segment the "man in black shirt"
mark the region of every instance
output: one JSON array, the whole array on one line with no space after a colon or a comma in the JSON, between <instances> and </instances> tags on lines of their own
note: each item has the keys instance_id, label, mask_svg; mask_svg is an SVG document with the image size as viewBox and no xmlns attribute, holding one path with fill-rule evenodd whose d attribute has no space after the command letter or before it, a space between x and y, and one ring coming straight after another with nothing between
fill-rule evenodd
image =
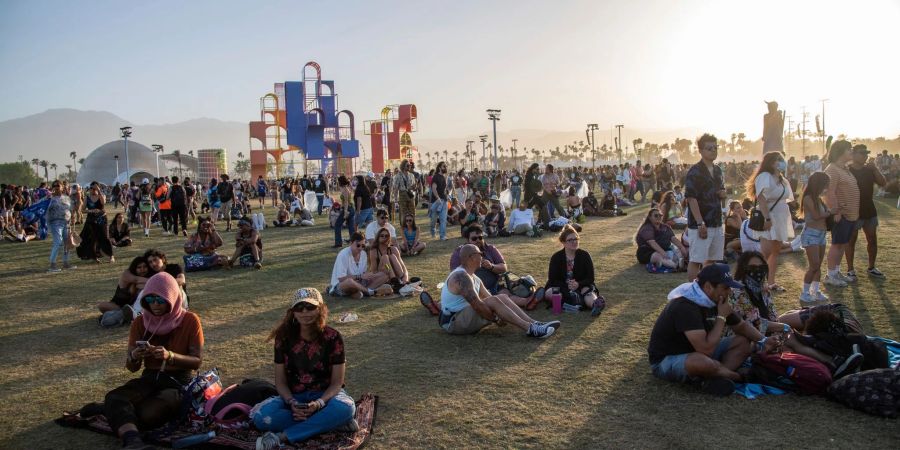
<instances>
[{"instance_id":1,"label":"man in black shirt","mask_svg":"<svg viewBox=\"0 0 900 450\"><path fill-rule=\"evenodd\" d=\"M446 162L442 161L438 163L432 178L431 189L432 203L430 209L430 227L431 237L435 238L435 222L440 221L439 229L440 240L447 240L446 232L447 224L448 202L448 180L447 175L448 171Z\"/></svg>"},{"instance_id":2,"label":"man in black shirt","mask_svg":"<svg viewBox=\"0 0 900 450\"><path fill-rule=\"evenodd\" d=\"M860 144L853 147L852 152L853 158L847 169L853 174L856 179L860 194L859 205L859 216L855 228L851 234L849 242L845 250L845 254L848 270L846 277L852 281L856 281L857 277L854 267L855 248L859 230L862 229L866 237L867 242L868 264L867 273L874 278L884 279L885 275L875 267L875 263L877 255L877 228L879 223L873 198L874 194L874 184L884 187L887 180L876 166L874 161L867 161L869 153L865 145Z\"/></svg>"},{"instance_id":3,"label":"man in black shirt","mask_svg":"<svg viewBox=\"0 0 900 450\"><path fill-rule=\"evenodd\" d=\"M171 177L172 185L169 189L169 198L171 206L171 219L173 223L173 235L177 234L179 220L181 225L182 235L187 236L186 228L187 220L187 194L184 186L180 185L178 176Z\"/></svg>"},{"instance_id":4,"label":"man in black shirt","mask_svg":"<svg viewBox=\"0 0 900 450\"><path fill-rule=\"evenodd\" d=\"M315 193L318 202L317 213L320 217L322 215L324 198L327 186L322 174L319 174L317 179L313 182L313 190Z\"/></svg>"},{"instance_id":5,"label":"man in black shirt","mask_svg":"<svg viewBox=\"0 0 900 450\"><path fill-rule=\"evenodd\" d=\"M193 183L189 177L185 177L184 182L184 186L186 197L186 206L188 214L188 217L192 220L196 219L196 217L194 201L196 193L196 189Z\"/></svg>"},{"instance_id":6,"label":"man in black shirt","mask_svg":"<svg viewBox=\"0 0 900 450\"><path fill-rule=\"evenodd\" d=\"M221 204L220 211L223 211L227 224L226 231L230 231L232 218L231 211L233 205L234 195L233 185L230 183L228 174L222 174L220 177L221 181L217 186L217 191Z\"/></svg>"},{"instance_id":7,"label":"man in black shirt","mask_svg":"<svg viewBox=\"0 0 900 450\"><path fill-rule=\"evenodd\" d=\"M518 170L514 169L509 179L510 184L510 188L512 199L512 204L513 208L518 208L521 198L523 179Z\"/></svg>"},{"instance_id":8,"label":"man in black shirt","mask_svg":"<svg viewBox=\"0 0 900 450\"><path fill-rule=\"evenodd\" d=\"M654 376L668 381L681 382L703 381L703 391L722 396L731 394L734 390L734 383L743 379L736 371L751 352L751 342L756 342L752 347L754 351L769 350L775 345L774 339L767 346L767 339L754 327L734 312L728 299L732 288L744 287L733 279L726 264L711 264L700 270L696 281L682 284L668 294L668 301L653 327L648 348L649 361ZM727 324L736 335L722 338Z\"/></svg>"},{"instance_id":9,"label":"man in black shirt","mask_svg":"<svg viewBox=\"0 0 900 450\"><path fill-rule=\"evenodd\" d=\"M705 134L696 141L702 159L688 170L685 181L685 199L688 205L688 229L684 232L690 245L689 250L688 280L693 280L702 266L724 259L724 232L722 216L722 201L727 198L722 171L714 162L717 158L718 146L716 136Z\"/></svg>"}]
</instances>

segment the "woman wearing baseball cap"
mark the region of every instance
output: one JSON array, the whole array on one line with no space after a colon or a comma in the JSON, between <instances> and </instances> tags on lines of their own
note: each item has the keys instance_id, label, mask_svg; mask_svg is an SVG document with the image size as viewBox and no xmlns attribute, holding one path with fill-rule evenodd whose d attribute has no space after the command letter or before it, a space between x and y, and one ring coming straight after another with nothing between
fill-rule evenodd
<instances>
[{"instance_id":1,"label":"woman wearing baseball cap","mask_svg":"<svg viewBox=\"0 0 900 450\"><path fill-rule=\"evenodd\" d=\"M281 321L270 334L268 340L274 340L275 386L279 394L255 406L249 415L259 430L267 432L256 441L256 450L269 450L278 448L284 443L302 442L316 435L344 426L353 431L359 427L353 418L355 411L355 401L344 391L345 365L344 347L341 333L326 325L328 310L320 292L314 288L301 288L294 293L289 302L289 307Z\"/></svg>"}]
</instances>

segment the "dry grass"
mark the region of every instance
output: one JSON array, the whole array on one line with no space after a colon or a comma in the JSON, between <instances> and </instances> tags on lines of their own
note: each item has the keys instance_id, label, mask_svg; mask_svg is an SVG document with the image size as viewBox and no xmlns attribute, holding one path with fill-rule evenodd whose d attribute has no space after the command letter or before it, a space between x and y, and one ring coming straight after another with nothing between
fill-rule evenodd
<instances>
[{"instance_id":1,"label":"dry grass","mask_svg":"<svg viewBox=\"0 0 900 450\"><path fill-rule=\"evenodd\" d=\"M753 446L758 448L839 447L896 448L900 435L896 422L871 417L825 400L793 395L750 400L735 396L725 399L708 398L686 387L661 382L650 376L645 354L649 333L669 289L683 280L683 275L650 275L635 264L631 237L643 211L637 207L625 218L591 220L586 224L582 244L595 258L598 280L610 306L600 319L592 320L588 314L564 315L561 331L547 341L530 340L511 328L488 328L475 337L446 336L415 300L330 300L333 317L351 309L360 315L359 322L333 325L344 334L348 353L347 389L355 398L368 390L381 396L377 425L371 444L375 448L405 448L540 447L545 448ZM129 259L153 244L180 259L181 238L137 238L138 247L121 250L116 265L81 263L78 270L51 276L44 274L49 243L3 244L0 265L0 418L0 448L116 448L116 440L90 432L60 428L51 422L63 410L77 409L86 402L101 400L105 392L133 376L122 368L127 329L100 330L94 304L113 295L115 279ZM228 383L247 377L271 377L271 347L263 337L283 313L287 294L302 285L323 288L329 279L333 256L331 231L322 225L309 229L265 230L265 268L261 271L217 271L188 275L192 309L202 317L207 341L203 366L217 366ZM892 237L900 228L898 211L887 203L879 204L881 216L881 266L890 281L879 282L863 277L855 287L831 292L833 300L848 303L872 334L900 338L898 244ZM551 236L540 239L512 238L495 240L515 272L545 278L548 257L558 246ZM432 286L446 276L449 254L460 241L430 242L431 247L421 256L407 260L412 270ZM795 308L805 259L800 255L785 256L779 279L790 293L778 297L779 311ZM535 317L547 319L550 311L539 310Z\"/></svg>"}]
</instances>

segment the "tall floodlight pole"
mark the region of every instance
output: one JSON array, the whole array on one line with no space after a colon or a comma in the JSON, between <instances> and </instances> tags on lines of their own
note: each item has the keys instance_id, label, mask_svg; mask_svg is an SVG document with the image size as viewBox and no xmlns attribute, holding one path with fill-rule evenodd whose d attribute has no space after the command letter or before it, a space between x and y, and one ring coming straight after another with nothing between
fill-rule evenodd
<instances>
[{"instance_id":1,"label":"tall floodlight pole","mask_svg":"<svg viewBox=\"0 0 900 450\"><path fill-rule=\"evenodd\" d=\"M479 137L480 141L482 144L482 160L486 160L486 144L488 137L488 135L480 135Z\"/></svg>"},{"instance_id":2,"label":"tall floodlight pole","mask_svg":"<svg viewBox=\"0 0 900 450\"><path fill-rule=\"evenodd\" d=\"M619 124L615 126L618 130L618 139L616 147L617 147L617 152L619 156L619 164L622 164L622 153L621 148L622 142L621 131L624 126L624 124Z\"/></svg>"},{"instance_id":3,"label":"tall floodlight pole","mask_svg":"<svg viewBox=\"0 0 900 450\"><path fill-rule=\"evenodd\" d=\"M496 123L500 120L500 116L501 110L497 109L488 109L487 111L489 118L493 123L493 130L494 164L494 170L499 170L499 164L497 142L497 132Z\"/></svg>"},{"instance_id":4,"label":"tall floodlight pole","mask_svg":"<svg viewBox=\"0 0 900 450\"><path fill-rule=\"evenodd\" d=\"M511 153L513 157L513 165L516 170L518 170L518 161L517 154L518 152L517 147L517 143L518 139L512 139L513 144Z\"/></svg>"},{"instance_id":5,"label":"tall floodlight pole","mask_svg":"<svg viewBox=\"0 0 900 450\"><path fill-rule=\"evenodd\" d=\"M823 154L827 153L826 143L826 139L827 135L825 124L825 103L831 99L821 99L820 101L822 105L822 121L821 126L822 130L822 134Z\"/></svg>"},{"instance_id":6,"label":"tall floodlight pole","mask_svg":"<svg viewBox=\"0 0 900 450\"><path fill-rule=\"evenodd\" d=\"M475 141L467 141L466 145L467 151L467 155L469 158L471 167L470 170L474 170L475 166L474 159L474 151L472 147Z\"/></svg>"},{"instance_id":7,"label":"tall floodlight pole","mask_svg":"<svg viewBox=\"0 0 900 450\"><path fill-rule=\"evenodd\" d=\"M116 166L116 172L115 176L114 183L118 181L119 171L119 157L118 155L114 155L114 158Z\"/></svg>"},{"instance_id":8,"label":"tall floodlight pole","mask_svg":"<svg viewBox=\"0 0 900 450\"><path fill-rule=\"evenodd\" d=\"M132 126L120 127L121 136L124 140L125 159L126 167L126 183L130 185L130 167L128 147L128 139L132 133Z\"/></svg>"},{"instance_id":9,"label":"tall floodlight pole","mask_svg":"<svg viewBox=\"0 0 900 450\"><path fill-rule=\"evenodd\" d=\"M157 178L161 177L160 173L159 164L159 154L163 152L165 146L157 144L153 144L152 147L155 154L156 152L156 160Z\"/></svg>"},{"instance_id":10,"label":"tall floodlight pole","mask_svg":"<svg viewBox=\"0 0 900 450\"><path fill-rule=\"evenodd\" d=\"M594 131L599 129L598 124L587 124L588 129L590 132L590 141L592 153L592 170L596 169L595 164L596 156Z\"/></svg>"}]
</instances>

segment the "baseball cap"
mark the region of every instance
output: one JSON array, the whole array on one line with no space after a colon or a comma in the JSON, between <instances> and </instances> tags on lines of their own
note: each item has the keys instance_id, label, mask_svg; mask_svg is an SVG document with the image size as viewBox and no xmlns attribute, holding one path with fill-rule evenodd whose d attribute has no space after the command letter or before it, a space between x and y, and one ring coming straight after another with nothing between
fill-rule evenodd
<instances>
[{"instance_id":1,"label":"baseball cap","mask_svg":"<svg viewBox=\"0 0 900 450\"><path fill-rule=\"evenodd\" d=\"M852 147L852 152L855 154L867 155L870 153L866 145L862 144L857 144Z\"/></svg>"},{"instance_id":2,"label":"baseball cap","mask_svg":"<svg viewBox=\"0 0 900 450\"><path fill-rule=\"evenodd\" d=\"M370 171L367 173L367 177L372 178L374 178L375 175L374 172Z\"/></svg>"},{"instance_id":3,"label":"baseball cap","mask_svg":"<svg viewBox=\"0 0 900 450\"><path fill-rule=\"evenodd\" d=\"M697 276L698 284L703 285L706 281L716 285L721 284L725 284L732 288L743 288L743 284L738 282L733 279L730 273L730 269L727 264L717 263L704 267Z\"/></svg>"},{"instance_id":4,"label":"baseball cap","mask_svg":"<svg viewBox=\"0 0 900 450\"><path fill-rule=\"evenodd\" d=\"M290 309L301 303L309 303L316 306L324 305L324 301L320 292L315 288L299 288L292 296L290 300Z\"/></svg>"},{"instance_id":5,"label":"baseball cap","mask_svg":"<svg viewBox=\"0 0 900 450\"><path fill-rule=\"evenodd\" d=\"M144 184L149 184L149 179L147 178L143 178L141 183Z\"/></svg>"}]
</instances>

